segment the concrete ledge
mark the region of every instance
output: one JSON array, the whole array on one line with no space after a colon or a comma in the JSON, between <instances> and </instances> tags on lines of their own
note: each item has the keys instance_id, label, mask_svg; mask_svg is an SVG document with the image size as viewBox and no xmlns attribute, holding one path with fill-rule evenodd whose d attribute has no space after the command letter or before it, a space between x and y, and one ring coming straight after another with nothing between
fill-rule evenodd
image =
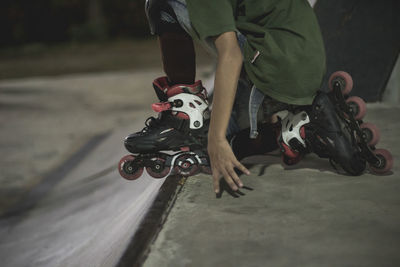
<instances>
[{"instance_id":1,"label":"concrete ledge","mask_svg":"<svg viewBox=\"0 0 400 267\"><path fill-rule=\"evenodd\" d=\"M328 266L363 266L367 267L384 266L400 266L400 257L398 250L400 243L400 167L397 163L400 153L400 147L397 141L400 131L400 125L398 121L399 107L385 104L369 104L366 121L376 124L381 131L381 140L377 147L389 149L393 155L395 162L393 170L385 175L376 175L368 172L358 177L347 176L337 172L326 159L321 159L312 153L296 165L288 167L282 164L279 153L248 158L243 162L252 172L252 176L243 176L241 181L253 191L242 189L241 194L231 195L227 189L219 199L213 194L211 176L200 175L190 177L186 182L156 240L151 246L151 250L143 266L148 267L171 266L203 266L207 267L228 266L305 266L309 267Z\"/></svg>"},{"instance_id":2,"label":"concrete ledge","mask_svg":"<svg viewBox=\"0 0 400 267\"><path fill-rule=\"evenodd\" d=\"M170 176L165 181L161 187L157 196L137 230L120 260L117 267L127 267L142 266L142 265L150 251L150 245L155 240L176 200L177 196L181 190L187 178L176 176Z\"/></svg>"}]
</instances>

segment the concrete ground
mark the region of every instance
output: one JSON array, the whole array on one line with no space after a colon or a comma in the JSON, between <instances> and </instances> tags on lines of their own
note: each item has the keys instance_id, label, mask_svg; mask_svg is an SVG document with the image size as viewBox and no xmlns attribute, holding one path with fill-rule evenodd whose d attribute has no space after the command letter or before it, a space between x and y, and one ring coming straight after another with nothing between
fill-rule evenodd
<instances>
[{"instance_id":1,"label":"concrete ground","mask_svg":"<svg viewBox=\"0 0 400 267\"><path fill-rule=\"evenodd\" d=\"M144 177L134 183L121 179L115 168L120 157L126 154L121 142L124 136L143 127L143 119L150 115L149 104L155 101L152 90L144 90L152 79L162 72L149 70L1 81L0 87L2 114L1 118L0 146L4 156L0 161L1 198L0 239L0 255L3 266L116 266L163 181ZM210 176L199 175L189 178L170 213L165 225L153 245L145 266L388 266L399 266L400 224L399 168L396 163L392 173L385 176L377 176L368 173L359 177L350 177L336 173L327 161L311 156L292 168L283 167L277 154L244 159L252 172L251 176L243 178L245 184L254 190L242 190L246 195L235 198L226 192L218 200L213 193ZM366 120L375 123L381 130L382 138L379 147L390 149L396 161L400 152L397 143L400 125L397 120L400 107L380 104L370 104Z\"/></svg>"},{"instance_id":2,"label":"concrete ground","mask_svg":"<svg viewBox=\"0 0 400 267\"><path fill-rule=\"evenodd\" d=\"M0 81L0 146L3 156L0 160L0 215L4 213L10 208L33 187L39 184L87 143L94 138L111 132L115 129L130 125L137 120L143 125L143 120L151 113L150 104L156 100L151 85L152 80L162 74L161 70L155 71L151 70L131 71L55 77L46 77Z\"/></svg>"},{"instance_id":3,"label":"concrete ground","mask_svg":"<svg viewBox=\"0 0 400 267\"><path fill-rule=\"evenodd\" d=\"M244 161L250 168L252 175L242 177L245 185L254 190L241 190L244 194L236 198L225 192L219 200L214 195L210 176L198 175L188 179L157 239L151 247L151 251L144 265L148 267L165 266L330 266L400 266L400 170L397 162L400 152L400 146L397 139L400 134L399 106L386 106L382 104L369 104L366 120L375 124L381 129L381 141L377 147L390 149L396 162L392 172L383 176L367 173L358 177L351 177L337 173L327 161L311 155L295 166L289 167L282 166L278 153L244 159Z\"/></svg>"},{"instance_id":4,"label":"concrete ground","mask_svg":"<svg viewBox=\"0 0 400 267\"><path fill-rule=\"evenodd\" d=\"M0 256L2 266L116 266L128 243L155 196L163 181L146 177L135 183L130 183L120 177L116 168L119 159L127 153L123 146L123 139L127 134L143 128L145 119L150 115L154 115L149 107L155 98L151 85L152 80L161 74L161 70L128 71L54 77L46 77L12 80L4 80L0 82L0 105L2 113L0 117L0 146L3 156L0 160Z\"/></svg>"},{"instance_id":5,"label":"concrete ground","mask_svg":"<svg viewBox=\"0 0 400 267\"><path fill-rule=\"evenodd\" d=\"M151 85L152 80L162 75L160 68L142 70L21 79L0 81L0 148L3 156L0 160L0 250L1 266L13 267L30 266L52 267L57 266L115 266L124 252L141 221L157 194L164 180L157 180L144 176L138 181L130 182L121 178L116 167L121 157L128 154L123 145L123 138L128 134L142 129L146 118L157 115L151 111L150 104L157 101ZM207 72L209 68L199 68L199 75Z\"/></svg>"},{"instance_id":6,"label":"concrete ground","mask_svg":"<svg viewBox=\"0 0 400 267\"><path fill-rule=\"evenodd\" d=\"M147 210L156 196L164 180L156 180L144 175L140 180L133 182L126 181L120 177L116 167L117 163L122 155L127 154L120 142L131 128L121 128L106 137L96 146L75 166L63 175L55 174L40 185L33 188L20 205L16 206L13 214L0 218L0 249L1 265L8 267L37 266L45 267L66 266L80 267L85 266L116 266ZM142 122L131 125L136 128L141 127Z\"/></svg>"},{"instance_id":7,"label":"concrete ground","mask_svg":"<svg viewBox=\"0 0 400 267\"><path fill-rule=\"evenodd\" d=\"M3 156L0 161L0 257L2 266L116 266L163 181L146 177L134 182L123 181L116 170L117 161L126 153L122 145L122 138L127 134L141 129L145 118L152 114L148 107L155 99L150 82L163 73L158 69L9 80L0 80L0 146ZM400 197L398 193L400 185L399 168L396 163L392 173L385 176L378 176L368 173L359 177L350 177L336 173L327 161L311 156L292 168L283 167L277 154L249 158L245 160L252 172L251 176L242 178L246 185L254 190L242 190L246 195L235 198L226 192L217 200L213 193L210 176L199 175L188 179L154 245L144 266L398 266L400 262L398 251L400 244ZM371 104L366 120L377 124L383 135L379 147L390 149L396 161L400 153L397 141L400 125L398 121L399 105Z\"/></svg>"}]
</instances>

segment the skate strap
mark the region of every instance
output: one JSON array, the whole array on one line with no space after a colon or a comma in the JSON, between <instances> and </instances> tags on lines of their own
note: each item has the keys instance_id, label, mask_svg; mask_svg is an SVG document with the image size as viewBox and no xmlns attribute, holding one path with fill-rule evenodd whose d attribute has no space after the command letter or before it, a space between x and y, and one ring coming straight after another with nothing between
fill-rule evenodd
<instances>
[{"instance_id":1,"label":"skate strap","mask_svg":"<svg viewBox=\"0 0 400 267\"><path fill-rule=\"evenodd\" d=\"M167 102L162 102L160 103L156 103L152 104L152 108L154 111L159 113L164 111L172 109L171 108L171 103Z\"/></svg>"}]
</instances>

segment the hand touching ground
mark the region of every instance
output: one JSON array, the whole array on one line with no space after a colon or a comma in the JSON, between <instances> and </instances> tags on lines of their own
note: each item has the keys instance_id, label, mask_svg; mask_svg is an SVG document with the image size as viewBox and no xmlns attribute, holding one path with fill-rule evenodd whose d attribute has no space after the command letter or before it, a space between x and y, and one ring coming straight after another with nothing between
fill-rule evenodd
<instances>
[{"instance_id":1,"label":"hand touching ground","mask_svg":"<svg viewBox=\"0 0 400 267\"><path fill-rule=\"evenodd\" d=\"M248 175L250 174L249 170L242 165L236 158L232 151L231 147L225 138L218 140L214 140L213 138L209 138L208 148L208 152L210 159L212 171L214 190L217 194L220 192L219 183L221 176L223 177L232 190L237 191L239 187L243 187L243 183L239 178L234 169L236 168Z\"/></svg>"}]
</instances>

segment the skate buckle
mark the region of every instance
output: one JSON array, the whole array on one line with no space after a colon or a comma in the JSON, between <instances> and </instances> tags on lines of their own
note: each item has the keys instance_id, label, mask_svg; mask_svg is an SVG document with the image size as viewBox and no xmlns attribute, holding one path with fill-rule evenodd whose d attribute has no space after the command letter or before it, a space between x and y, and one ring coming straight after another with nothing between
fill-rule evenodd
<instances>
[{"instance_id":1,"label":"skate buckle","mask_svg":"<svg viewBox=\"0 0 400 267\"><path fill-rule=\"evenodd\" d=\"M162 102L160 103L156 103L152 104L152 108L154 111L159 113L164 111L172 109L171 108L171 104L168 102Z\"/></svg>"},{"instance_id":2,"label":"skate buckle","mask_svg":"<svg viewBox=\"0 0 400 267\"><path fill-rule=\"evenodd\" d=\"M282 124L281 135L282 140L289 148L293 148L290 144L291 139L299 141L299 145L302 145L305 149L306 145L304 140L305 138L305 134L303 126L309 123L310 119L305 111L295 114L291 112L286 111L286 112L282 111L277 113L277 115L280 119Z\"/></svg>"}]
</instances>

